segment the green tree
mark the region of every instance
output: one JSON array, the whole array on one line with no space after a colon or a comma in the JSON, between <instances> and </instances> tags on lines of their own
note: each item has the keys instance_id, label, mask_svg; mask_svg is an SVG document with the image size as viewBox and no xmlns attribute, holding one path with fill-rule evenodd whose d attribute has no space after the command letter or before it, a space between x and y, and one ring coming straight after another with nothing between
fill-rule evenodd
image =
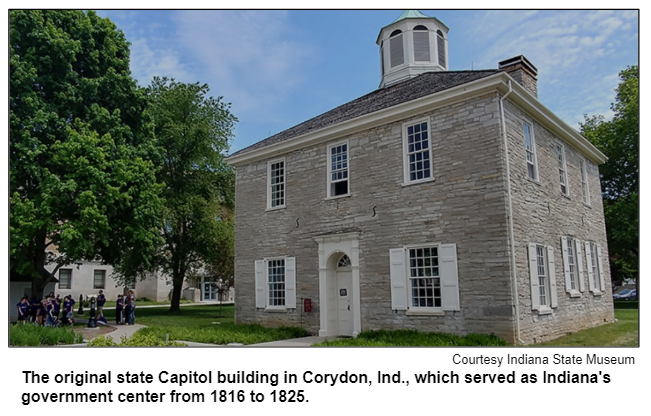
<instances>
[{"instance_id":1,"label":"green tree","mask_svg":"<svg viewBox=\"0 0 651 416\"><path fill-rule=\"evenodd\" d=\"M614 279L638 278L639 250L639 75L638 66L631 66L620 72L620 83L616 90L616 101L610 106L614 114L612 120L606 121L602 115L585 117L585 123L581 124L582 134L594 144L608 157L608 161L600 167L601 181L611 269Z\"/></svg>"},{"instance_id":2,"label":"green tree","mask_svg":"<svg viewBox=\"0 0 651 416\"><path fill-rule=\"evenodd\" d=\"M151 267L155 249L160 243L159 227L161 206L152 157L156 156L153 126L145 115L147 97L129 74L129 45L121 31L109 20L98 17L94 12L55 10L10 11L10 270L12 276L25 276L32 280L32 294L41 297L44 288L62 265L93 259L116 265L123 274L135 278ZM47 264L55 265L50 273L46 268Z\"/></svg>"},{"instance_id":3,"label":"green tree","mask_svg":"<svg viewBox=\"0 0 651 416\"><path fill-rule=\"evenodd\" d=\"M219 263L220 255L224 253L219 246L232 244L232 234L229 215L234 205L234 172L224 161L224 154L228 150L236 118L230 113L230 104L222 103L222 97L215 98L208 96L209 89L207 85L179 83L171 79L155 77L149 89L150 112L154 120L157 144L164 151L157 180L165 186L162 195L164 202L164 223L161 232L165 241L164 248L161 252L159 266L172 280L173 285L170 312L179 312L182 286L186 277L206 270L208 265Z\"/></svg>"}]
</instances>

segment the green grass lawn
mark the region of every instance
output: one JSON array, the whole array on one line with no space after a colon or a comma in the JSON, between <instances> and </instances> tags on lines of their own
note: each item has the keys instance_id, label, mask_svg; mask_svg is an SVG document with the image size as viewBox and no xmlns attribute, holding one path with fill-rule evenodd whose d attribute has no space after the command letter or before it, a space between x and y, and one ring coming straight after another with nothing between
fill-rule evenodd
<instances>
[{"instance_id":1,"label":"green grass lawn","mask_svg":"<svg viewBox=\"0 0 651 416\"><path fill-rule=\"evenodd\" d=\"M185 308L181 307L181 312L177 314L169 314L167 307L135 309L136 322L148 326L137 332L143 335L153 335L160 339L165 339L168 333L170 340L186 341L224 345L230 343L252 344L284 339L296 338L310 335L307 331L300 328L292 327L266 328L259 325L234 325L234 305L223 305L220 313L220 305L199 305Z\"/></svg>"},{"instance_id":2,"label":"green grass lawn","mask_svg":"<svg viewBox=\"0 0 651 416\"><path fill-rule=\"evenodd\" d=\"M615 309L615 316L618 321L613 323L603 325L595 328L591 328L568 335L546 343L536 344L536 346L635 346L639 346L639 314L638 310L626 309Z\"/></svg>"},{"instance_id":3,"label":"green grass lawn","mask_svg":"<svg viewBox=\"0 0 651 416\"><path fill-rule=\"evenodd\" d=\"M162 301L146 300L142 300L138 299L136 303L137 306L163 305L169 305L171 301L167 300ZM104 307L107 308L114 308L116 304L116 300L106 300ZM194 303L190 301L182 298L181 302L182 304L189 303ZM84 310L89 309L89 307L85 307Z\"/></svg>"},{"instance_id":4,"label":"green grass lawn","mask_svg":"<svg viewBox=\"0 0 651 416\"><path fill-rule=\"evenodd\" d=\"M373 330L361 332L357 338L343 338L324 341L323 343L315 344L315 346L504 346L509 345L503 340L493 335L475 334L470 334L466 336L462 336L444 333L427 333L414 330Z\"/></svg>"}]
</instances>

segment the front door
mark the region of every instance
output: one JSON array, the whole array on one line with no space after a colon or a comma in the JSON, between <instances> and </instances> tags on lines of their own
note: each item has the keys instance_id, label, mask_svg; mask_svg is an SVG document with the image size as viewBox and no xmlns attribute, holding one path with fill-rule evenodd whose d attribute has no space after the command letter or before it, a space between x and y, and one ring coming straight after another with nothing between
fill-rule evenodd
<instances>
[{"instance_id":1,"label":"front door","mask_svg":"<svg viewBox=\"0 0 651 416\"><path fill-rule=\"evenodd\" d=\"M351 291L352 285L352 273L350 267L346 268L337 268L337 291L336 291L338 311L338 333L342 336L352 336L353 332L352 299L352 295Z\"/></svg>"}]
</instances>

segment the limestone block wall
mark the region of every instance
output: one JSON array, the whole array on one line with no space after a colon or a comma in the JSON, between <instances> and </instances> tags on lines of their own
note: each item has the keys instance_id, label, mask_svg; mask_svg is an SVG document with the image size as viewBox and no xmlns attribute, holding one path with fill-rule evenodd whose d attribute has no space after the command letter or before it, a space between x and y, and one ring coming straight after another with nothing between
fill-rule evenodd
<instances>
[{"instance_id":1,"label":"limestone block wall","mask_svg":"<svg viewBox=\"0 0 651 416\"><path fill-rule=\"evenodd\" d=\"M598 166L583 156L574 148L561 140L541 125L530 118L512 103L506 102L505 107L513 204L514 226L520 317L521 339L527 343L543 342L579 330L614 321L614 316L605 227ZM544 315L532 310L529 268L527 248L529 243L550 245L554 248L555 272L557 285L558 307L553 309L552 313ZM571 297L566 291L561 242L561 236L568 236L581 240L583 250L581 260L584 270L585 290L577 297ZM599 296L593 295L589 290L585 249L583 243L587 240L601 244L605 282L605 292ZM522 121L529 123L533 128L536 147L539 182L528 179ZM555 147L557 142L564 145L570 196L561 194L557 155ZM580 159L585 162L589 179L590 205L583 204L580 166Z\"/></svg>"},{"instance_id":2,"label":"limestone block wall","mask_svg":"<svg viewBox=\"0 0 651 416\"><path fill-rule=\"evenodd\" d=\"M237 167L236 208L235 316L237 322L258 322L264 325L301 325L316 334L319 328L318 245L313 238L320 235L347 232L359 232L361 321L362 330L385 328L414 328L430 331L494 333L514 342L514 328L507 221L506 183L497 94L489 94L412 117L412 121L430 115L431 126L433 181L403 186L402 126L403 120L285 154L286 172L286 209L267 211L267 160ZM408 244L457 243L460 311L447 313L443 316L412 316L391 309L389 250ZM297 310L271 312L255 309L254 260L284 255L296 257ZM350 164L350 197L327 199L327 145L348 140ZM311 298L313 313L301 315L301 298Z\"/></svg>"}]
</instances>

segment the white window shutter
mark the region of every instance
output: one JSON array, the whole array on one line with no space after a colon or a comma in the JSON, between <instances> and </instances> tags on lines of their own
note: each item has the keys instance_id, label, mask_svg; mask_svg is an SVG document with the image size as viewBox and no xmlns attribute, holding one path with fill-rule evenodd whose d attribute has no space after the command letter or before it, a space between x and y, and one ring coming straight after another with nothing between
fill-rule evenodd
<instances>
[{"instance_id":1,"label":"white window shutter","mask_svg":"<svg viewBox=\"0 0 651 416\"><path fill-rule=\"evenodd\" d=\"M442 309L445 311L456 311L460 310L458 279L458 274L457 257L456 244L443 244L439 246L439 253L441 284L441 295Z\"/></svg>"},{"instance_id":2,"label":"white window shutter","mask_svg":"<svg viewBox=\"0 0 651 416\"><path fill-rule=\"evenodd\" d=\"M266 308L266 291L267 285L265 269L265 260L255 260L255 302L256 308Z\"/></svg>"},{"instance_id":3,"label":"white window shutter","mask_svg":"<svg viewBox=\"0 0 651 416\"><path fill-rule=\"evenodd\" d=\"M602 258L601 245L597 243L597 255L598 261L597 261L599 277L601 291L604 292L605 290L605 279L603 269L603 263Z\"/></svg>"},{"instance_id":4,"label":"white window shutter","mask_svg":"<svg viewBox=\"0 0 651 416\"><path fill-rule=\"evenodd\" d=\"M397 248L395 249L390 249L390 269L391 291L391 306L393 310L408 310L407 295L407 281L405 259L405 250L402 248Z\"/></svg>"},{"instance_id":5,"label":"white window shutter","mask_svg":"<svg viewBox=\"0 0 651 416\"><path fill-rule=\"evenodd\" d=\"M528 246L529 263L530 273L531 295L532 307L533 311L539 309L540 303L540 295L538 278L537 273L537 261L536 244L530 243Z\"/></svg>"},{"instance_id":6,"label":"white window shutter","mask_svg":"<svg viewBox=\"0 0 651 416\"><path fill-rule=\"evenodd\" d=\"M571 285L570 270L569 266L568 251L568 241L566 236L561 237L563 261L565 280L566 290L568 293L572 291Z\"/></svg>"},{"instance_id":7,"label":"white window shutter","mask_svg":"<svg viewBox=\"0 0 651 416\"><path fill-rule=\"evenodd\" d=\"M594 286L593 281L594 283L594 277L592 265L592 260L590 247L590 243L587 241L585 242L586 258L586 262L588 273L588 278L589 288L590 292L594 292L596 289Z\"/></svg>"},{"instance_id":8,"label":"white window shutter","mask_svg":"<svg viewBox=\"0 0 651 416\"><path fill-rule=\"evenodd\" d=\"M551 307L553 308L558 306L557 291L556 279L555 274L555 269L554 250L552 246L547 246L547 255L548 271L550 286L550 293Z\"/></svg>"},{"instance_id":9,"label":"white window shutter","mask_svg":"<svg viewBox=\"0 0 651 416\"><path fill-rule=\"evenodd\" d=\"M296 264L295 257L287 257L285 260L285 304L286 308L296 308Z\"/></svg>"},{"instance_id":10,"label":"white window shutter","mask_svg":"<svg viewBox=\"0 0 651 416\"><path fill-rule=\"evenodd\" d=\"M585 291L584 275L583 262L582 250L580 240L575 239L575 254L576 261L578 268L578 273L579 287L581 292Z\"/></svg>"}]
</instances>

